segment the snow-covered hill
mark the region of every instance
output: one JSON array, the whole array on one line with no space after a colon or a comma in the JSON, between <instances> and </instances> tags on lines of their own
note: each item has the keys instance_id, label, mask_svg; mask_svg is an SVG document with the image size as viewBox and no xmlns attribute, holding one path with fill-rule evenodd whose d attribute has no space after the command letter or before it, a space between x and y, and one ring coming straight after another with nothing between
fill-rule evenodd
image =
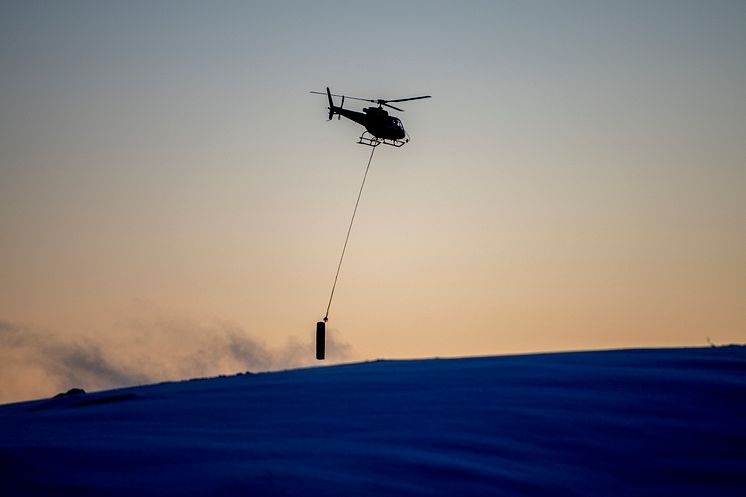
<instances>
[{"instance_id":1,"label":"snow-covered hill","mask_svg":"<svg viewBox=\"0 0 746 497\"><path fill-rule=\"evenodd\" d=\"M701 349L650 349L455 359L385 361L162 384L0 406L0 494L7 496L59 495L136 496L162 495L429 496L541 495L554 496L746 496L746 347L731 346Z\"/></svg>"}]
</instances>

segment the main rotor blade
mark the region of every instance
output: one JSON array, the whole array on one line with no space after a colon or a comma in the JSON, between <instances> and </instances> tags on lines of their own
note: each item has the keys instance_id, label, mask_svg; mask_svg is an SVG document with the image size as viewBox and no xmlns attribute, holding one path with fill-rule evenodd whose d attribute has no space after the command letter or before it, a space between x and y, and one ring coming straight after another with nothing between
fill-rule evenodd
<instances>
[{"instance_id":1,"label":"main rotor blade","mask_svg":"<svg viewBox=\"0 0 746 497\"><path fill-rule=\"evenodd\" d=\"M348 99L352 99L357 100L369 102L376 103L376 101L372 99L367 99L336 94L331 94L332 96L337 97L344 97ZM309 93L315 94L326 95L326 92L324 92L310 91Z\"/></svg>"},{"instance_id":2,"label":"main rotor blade","mask_svg":"<svg viewBox=\"0 0 746 497\"><path fill-rule=\"evenodd\" d=\"M381 105L386 105L400 111L404 110L387 104L393 102L402 102L423 99L427 98L431 98L431 95L406 98L396 99L386 100L388 99L370 99L355 97L348 96L337 94L331 94L332 96L337 97L344 97L348 99L352 99L362 101L369 102ZM313 94L326 95L326 92L311 91L309 92Z\"/></svg>"},{"instance_id":3,"label":"main rotor blade","mask_svg":"<svg viewBox=\"0 0 746 497\"><path fill-rule=\"evenodd\" d=\"M323 95L327 95L327 93L325 92L311 91L308 93ZM331 94L331 96L341 97L343 95Z\"/></svg>"},{"instance_id":4,"label":"main rotor blade","mask_svg":"<svg viewBox=\"0 0 746 497\"><path fill-rule=\"evenodd\" d=\"M377 102L376 101L372 99L368 99L356 97L346 96L346 98L369 102L373 103Z\"/></svg>"},{"instance_id":5,"label":"main rotor blade","mask_svg":"<svg viewBox=\"0 0 746 497\"><path fill-rule=\"evenodd\" d=\"M426 96L422 96L407 98L397 99L387 100L383 100L383 102L401 102L406 101L417 100L427 98L432 98L430 97L432 96L428 95Z\"/></svg>"}]
</instances>

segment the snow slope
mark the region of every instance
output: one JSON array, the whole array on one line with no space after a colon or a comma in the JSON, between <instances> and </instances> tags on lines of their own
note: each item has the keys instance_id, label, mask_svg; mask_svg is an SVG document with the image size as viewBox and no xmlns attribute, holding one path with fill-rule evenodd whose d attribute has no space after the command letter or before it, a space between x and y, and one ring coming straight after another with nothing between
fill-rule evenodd
<instances>
[{"instance_id":1,"label":"snow slope","mask_svg":"<svg viewBox=\"0 0 746 497\"><path fill-rule=\"evenodd\" d=\"M166 495L429 496L540 495L563 496L746 496L746 347L731 346L701 349L646 349L455 359L385 361L162 384L0 406L0 494L5 496L62 495Z\"/></svg>"}]
</instances>

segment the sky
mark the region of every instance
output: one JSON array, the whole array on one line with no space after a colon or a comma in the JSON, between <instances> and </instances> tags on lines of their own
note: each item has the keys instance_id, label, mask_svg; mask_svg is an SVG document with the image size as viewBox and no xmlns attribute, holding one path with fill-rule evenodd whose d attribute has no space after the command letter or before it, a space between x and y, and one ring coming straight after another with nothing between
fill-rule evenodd
<instances>
[{"instance_id":1,"label":"sky","mask_svg":"<svg viewBox=\"0 0 746 497\"><path fill-rule=\"evenodd\" d=\"M428 94L431 99L402 104L401 118L412 140L405 147L376 149L330 313L330 363L381 358L439 357L627 347L696 346L746 342L746 3L738 1L524 2L3 2L0 35L0 403L43 396L76 386L92 389L171 379L314 364L312 334L325 310L341 248L370 149L355 143L363 128L347 120L326 121L326 98L308 93L330 87L334 93L367 98L398 98ZM345 107L360 111L362 102L345 101Z\"/></svg>"}]
</instances>

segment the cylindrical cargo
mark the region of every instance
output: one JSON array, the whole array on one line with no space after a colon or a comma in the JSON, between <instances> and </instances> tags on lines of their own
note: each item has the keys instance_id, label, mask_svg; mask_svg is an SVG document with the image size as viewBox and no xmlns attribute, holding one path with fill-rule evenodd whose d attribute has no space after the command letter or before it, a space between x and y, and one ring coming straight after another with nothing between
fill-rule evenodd
<instances>
[{"instance_id":1,"label":"cylindrical cargo","mask_svg":"<svg viewBox=\"0 0 746 497\"><path fill-rule=\"evenodd\" d=\"M318 321L316 327L316 360L325 360L325 321Z\"/></svg>"}]
</instances>

